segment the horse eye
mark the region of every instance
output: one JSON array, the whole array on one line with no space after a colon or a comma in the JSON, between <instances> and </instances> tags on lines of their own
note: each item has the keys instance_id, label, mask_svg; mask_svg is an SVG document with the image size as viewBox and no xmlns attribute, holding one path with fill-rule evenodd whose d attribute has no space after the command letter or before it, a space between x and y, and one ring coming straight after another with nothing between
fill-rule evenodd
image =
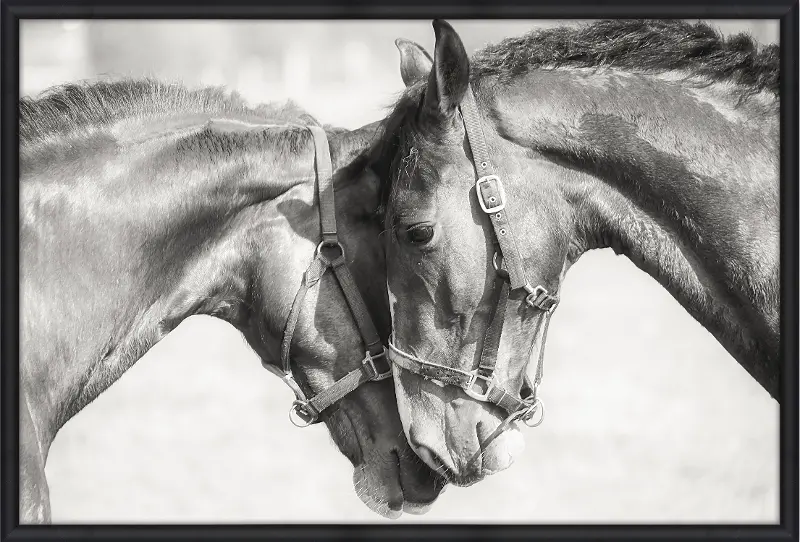
<instances>
[{"instance_id":1,"label":"horse eye","mask_svg":"<svg viewBox=\"0 0 800 542\"><path fill-rule=\"evenodd\" d=\"M430 242L434 234L434 228L430 225L419 225L407 229L406 235L409 242L418 245L422 245Z\"/></svg>"}]
</instances>

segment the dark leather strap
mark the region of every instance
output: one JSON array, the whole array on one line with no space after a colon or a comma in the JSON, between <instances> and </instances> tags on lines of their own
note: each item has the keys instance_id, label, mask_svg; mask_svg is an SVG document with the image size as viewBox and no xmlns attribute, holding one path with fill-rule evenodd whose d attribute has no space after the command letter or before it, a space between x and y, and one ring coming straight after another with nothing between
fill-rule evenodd
<instances>
[{"instance_id":1,"label":"dark leather strap","mask_svg":"<svg viewBox=\"0 0 800 542\"><path fill-rule=\"evenodd\" d=\"M386 351L378 333L370 316L366 306L349 269L342 258L341 262L337 261L333 263L333 271L337 278L363 340L367 351L373 356L377 356L382 354Z\"/></svg>"},{"instance_id":2,"label":"dark leather strap","mask_svg":"<svg viewBox=\"0 0 800 542\"><path fill-rule=\"evenodd\" d=\"M324 274L330 264L330 262L319 254L317 254L303 275L302 283L295 297L285 326L281 349L281 360L283 369L286 374L291 374L291 369L290 365L291 361L290 354L291 343L306 294L311 287L315 286Z\"/></svg>"},{"instance_id":3,"label":"dark leather strap","mask_svg":"<svg viewBox=\"0 0 800 542\"><path fill-rule=\"evenodd\" d=\"M505 320L513 316L514 308L508 306L510 290L522 288L527 292L525 301L528 305L544 311L545 338L550 315L559 301L542 286L532 287L526 276L523 260L509 219L505 192L501 179L492 172L488 150L473 92L470 86L461 103L460 109L478 178L475 185L476 196L483 212L488 215L494 229L496 250L494 263L498 278L495 288L498 292L498 301L485 335L478 368L473 371L466 371L425 361L399 349L390 340L389 353L392 363L424 377L460 387L472 398L496 404L510 414L502 425L505 426L516 418L528 421L541 406L536 394L542 375L542 349L539 357L536 375L533 384L525 374L521 398L511 393L497 383L494 375L496 368L498 352ZM498 254L504 258L502 262L495 261ZM536 342L534 337L530 349Z\"/></svg>"},{"instance_id":4,"label":"dark leather strap","mask_svg":"<svg viewBox=\"0 0 800 542\"><path fill-rule=\"evenodd\" d=\"M366 382L391 377L391 366L379 370L374 361L386 357L386 351L377 332L361 295L347 265L343 247L339 242L335 216L335 203L332 166L327 137L322 127L308 127L313 136L315 148L315 166L317 174L317 188L322 240L316 251L313 259L303 276L301 285L295 297L285 326L281 349L281 361L284 374L279 376L290 386L297 398L292 407L292 412L307 425L318 423L320 414L326 409ZM359 367L336 381L323 391L308 399L291 374L291 344L305 297L308 291L317 284L328 269L332 269L345 297L365 346L365 355Z\"/></svg>"},{"instance_id":5,"label":"dark leather strap","mask_svg":"<svg viewBox=\"0 0 800 542\"><path fill-rule=\"evenodd\" d=\"M496 365L498 352L504 324L509 293L509 283L498 273L496 281L499 290L498 299L492 318L485 335L481 353L480 362L478 369L480 374L486 375L490 375L494 372Z\"/></svg>"},{"instance_id":6,"label":"dark leather strap","mask_svg":"<svg viewBox=\"0 0 800 542\"><path fill-rule=\"evenodd\" d=\"M476 195L482 210L490 219L509 277L511 289L524 288L529 294L526 298L526 303L542 310L552 310L558 302L557 297L551 295L542 286L532 287L524 270L524 262L511 226L504 187L499 177L493 173L488 154L488 150L472 88L469 86L460 105L460 109L478 178L475 185Z\"/></svg>"}]
</instances>

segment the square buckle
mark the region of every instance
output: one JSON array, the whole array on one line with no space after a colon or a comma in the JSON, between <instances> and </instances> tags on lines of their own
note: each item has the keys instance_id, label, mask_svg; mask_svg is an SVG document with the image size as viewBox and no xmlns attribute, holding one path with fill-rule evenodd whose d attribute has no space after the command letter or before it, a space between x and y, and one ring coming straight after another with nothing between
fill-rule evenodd
<instances>
[{"instance_id":1,"label":"square buckle","mask_svg":"<svg viewBox=\"0 0 800 542\"><path fill-rule=\"evenodd\" d=\"M531 291L525 299L526 304L532 307L537 308L546 312L552 313L558 305L559 301L556 297L550 295L547 289L539 285ZM546 296L541 303L537 303L537 299L542 295Z\"/></svg>"},{"instance_id":2,"label":"square buckle","mask_svg":"<svg viewBox=\"0 0 800 542\"><path fill-rule=\"evenodd\" d=\"M487 401L488 396L495 386L493 379L493 375L486 376L473 372L464 392L470 397L479 401ZM481 392L475 390L475 385L478 380L485 382L485 391Z\"/></svg>"},{"instance_id":3,"label":"square buckle","mask_svg":"<svg viewBox=\"0 0 800 542\"><path fill-rule=\"evenodd\" d=\"M497 175L489 175L478 178L475 185L478 201L481 208L485 213L490 214L498 212L505 208L505 200L506 198L503 184ZM492 202L490 201L488 206L484 200L481 190L481 185L492 181L495 181L500 199L500 203Z\"/></svg>"},{"instance_id":4,"label":"square buckle","mask_svg":"<svg viewBox=\"0 0 800 542\"><path fill-rule=\"evenodd\" d=\"M386 379L392 377L392 369L391 365L388 361L386 348L384 347L382 352L379 355L372 356L368 350L362 363L367 369L369 374L371 375L371 380L375 380L377 381ZM379 359L383 358L386 362L386 370L383 372L379 372L375 364L375 360Z\"/></svg>"}]
</instances>

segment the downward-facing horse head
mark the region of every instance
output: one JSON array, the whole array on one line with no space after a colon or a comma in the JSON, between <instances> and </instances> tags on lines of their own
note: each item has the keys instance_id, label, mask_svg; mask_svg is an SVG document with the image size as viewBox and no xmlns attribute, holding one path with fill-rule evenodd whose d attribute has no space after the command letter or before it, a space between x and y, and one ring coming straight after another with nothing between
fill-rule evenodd
<instances>
[{"instance_id":1,"label":"downward-facing horse head","mask_svg":"<svg viewBox=\"0 0 800 542\"><path fill-rule=\"evenodd\" d=\"M407 436L418 455L458 484L469 484L509 466L523 442L515 420L537 426L544 413L538 394L547 326L567 270L588 250L611 247L660 282L776 400L780 379L779 340L778 48L774 45L761 50L745 35L723 39L707 25L679 21L603 21L588 27L544 30L488 47L469 60L458 34L445 22L435 21L436 46L433 60L414 43L400 41L401 71L408 87L387 121L385 144L376 150L375 168L384 182L388 283L393 325L391 350L399 408Z\"/></svg>"},{"instance_id":2,"label":"downward-facing horse head","mask_svg":"<svg viewBox=\"0 0 800 542\"><path fill-rule=\"evenodd\" d=\"M389 328L380 228L371 214L378 202L378 181L354 159L369 144L377 124L351 132L329 130L334 186L314 173L331 166L325 134L315 120L294 106L251 108L215 89L191 91L150 81L127 81L57 88L41 99L20 101L21 320L20 399L20 521L49 522L50 508L44 465L56 432L185 318L197 314L213 315L237 327L268 368L272 367L298 394L295 413L307 421L324 420L337 447L355 465L354 483L362 500L375 512L394 518L403 510L420 512L436 498L445 482L419 461L405 441L390 380L375 381L379 363L364 352L379 356ZM333 187L339 204L333 208Z\"/></svg>"}]
</instances>

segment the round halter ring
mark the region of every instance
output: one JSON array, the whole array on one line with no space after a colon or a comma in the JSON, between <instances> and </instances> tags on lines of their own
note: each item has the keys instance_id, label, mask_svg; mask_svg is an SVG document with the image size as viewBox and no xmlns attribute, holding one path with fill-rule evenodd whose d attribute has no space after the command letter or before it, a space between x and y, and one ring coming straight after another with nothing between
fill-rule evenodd
<instances>
[{"instance_id":1,"label":"round halter ring","mask_svg":"<svg viewBox=\"0 0 800 542\"><path fill-rule=\"evenodd\" d=\"M343 245L339 242L331 243L327 243L324 241L318 244L316 248L314 253L315 257L319 255L323 249L328 248L338 248L341 255L344 255L344 249Z\"/></svg>"},{"instance_id":2,"label":"round halter ring","mask_svg":"<svg viewBox=\"0 0 800 542\"><path fill-rule=\"evenodd\" d=\"M318 416L307 412L305 410L306 403L300 400L294 400L289 410L289 419L294 426L301 428L307 427L317 421Z\"/></svg>"},{"instance_id":3,"label":"round halter ring","mask_svg":"<svg viewBox=\"0 0 800 542\"><path fill-rule=\"evenodd\" d=\"M529 427L533 428L539 426L543 422L544 418L544 405L542 401L538 398L536 398L528 413L521 420ZM537 417L537 411L539 414Z\"/></svg>"},{"instance_id":4,"label":"round halter ring","mask_svg":"<svg viewBox=\"0 0 800 542\"><path fill-rule=\"evenodd\" d=\"M509 274L507 270L501 268L502 262L502 256L499 251L495 251L492 258L492 265L497 275L498 275L504 279L509 279Z\"/></svg>"}]
</instances>

